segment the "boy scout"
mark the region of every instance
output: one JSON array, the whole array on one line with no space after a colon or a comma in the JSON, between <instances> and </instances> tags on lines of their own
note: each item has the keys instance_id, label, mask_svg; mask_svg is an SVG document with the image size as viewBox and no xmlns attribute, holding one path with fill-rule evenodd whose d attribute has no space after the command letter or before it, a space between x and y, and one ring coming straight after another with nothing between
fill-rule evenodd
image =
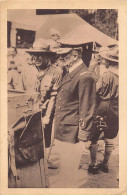
<instances>
[{"instance_id":1,"label":"boy scout","mask_svg":"<svg viewBox=\"0 0 127 195\"><path fill-rule=\"evenodd\" d=\"M119 127L118 123L119 115L118 108L119 88L118 84L119 84L118 63L119 62L118 57L118 48L116 47L110 49L108 48L109 47L105 48L102 47L99 54L102 58L102 61L107 69L101 76L98 81L96 85L97 93L97 98L98 102L97 111L96 110L97 117L101 117L103 121L106 125L106 128L103 129L104 135L105 146L104 157L103 161L100 164L96 165L97 146L97 142L99 138L100 137L93 137L91 147L91 163L89 167L89 172L94 173L95 171L93 170L97 169L100 171L107 173L109 172L108 163L109 165L109 160L111 156L114 146L114 139L117 136Z\"/></svg>"}]
</instances>

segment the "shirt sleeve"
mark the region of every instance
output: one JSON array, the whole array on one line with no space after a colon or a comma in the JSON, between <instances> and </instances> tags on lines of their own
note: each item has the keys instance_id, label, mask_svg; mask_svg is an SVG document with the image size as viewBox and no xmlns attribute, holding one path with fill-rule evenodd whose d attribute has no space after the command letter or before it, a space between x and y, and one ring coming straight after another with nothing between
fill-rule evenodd
<instances>
[{"instance_id":1,"label":"shirt sleeve","mask_svg":"<svg viewBox=\"0 0 127 195\"><path fill-rule=\"evenodd\" d=\"M93 124L94 114L95 114L96 100L96 91L95 82L93 78L90 75L80 79L80 83L79 81L79 114L80 118L79 123L79 132L78 136L79 140L86 141L88 141L90 136Z\"/></svg>"}]
</instances>

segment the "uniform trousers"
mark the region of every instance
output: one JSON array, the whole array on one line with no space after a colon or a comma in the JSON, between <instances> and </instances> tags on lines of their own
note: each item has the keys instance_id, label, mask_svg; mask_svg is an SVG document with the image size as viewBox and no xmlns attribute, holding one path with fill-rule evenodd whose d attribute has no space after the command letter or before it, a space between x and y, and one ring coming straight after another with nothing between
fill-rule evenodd
<instances>
[{"instance_id":1,"label":"uniform trousers","mask_svg":"<svg viewBox=\"0 0 127 195\"><path fill-rule=\"evenodd\" d=\"M104 142L105 140L105 148L104 155L103 164L106 165L108 164L109 160L109 159L114 148L114 139L109 139L105 138ZM90 147L91 159L91 165L94 166L96 165L97 157L97 149L98 145L97 147L97 142L92 142Z\"/></svg>"},{"instance_id":2,"label":"uniform trousers","mask_svg":"<svg viewBox=\"0 0 127 195\"><path fill-rule=\"evenodd\" d=\"M90 152L86 149L85 151L85 146L84 142L77 143L75 144L66 142L58 141L60 140L55 140L52 152L56 153L57 152L59 154L60 158L60 168L59 173L56 180L52 186L52 180L50 183L50 187L60 187L64 188L79 187L85 183L85 180L86 176L83 170L78 169L82 153L86 152L86 153Z\"/></svg>"}]
</instances>

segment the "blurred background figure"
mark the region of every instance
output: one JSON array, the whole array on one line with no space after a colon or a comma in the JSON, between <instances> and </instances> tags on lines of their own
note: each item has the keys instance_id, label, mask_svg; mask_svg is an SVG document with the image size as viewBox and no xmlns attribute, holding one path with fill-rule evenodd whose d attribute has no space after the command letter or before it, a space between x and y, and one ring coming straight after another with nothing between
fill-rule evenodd
<instances>
[{"instance_id":1,"label":"blurred background figure","mask_svg":"<svg viewBox=\"0 0 127 195\"><path fill-rule=\"evenodd\" d=\"M55 30L57 29L51 28L50 31L50 38L55 41L58 41L60 39L60 35L59 31Z\"/></svg>"},{"instance_id":2,"label":"blurred background figure","mask_svg":"<svg viewBox=\"0 0 127 195\"><path fill-rule=\"evenodd\" d=\"M56 61L55 57L58 57L56 56L58 55L54 56L56 55L53 55L53 53L55 53L56 50L59 49L60 45L59 41L60 37L60 33L56 30L57 29L51 28L49 32L49 36L48 43L51 51L52 51L52 55L50 59L52 64L53 62L54 64L54 59Z\"/></svg>"},{"instance_id":3,"label":"blurred background figure","mask_svg":"<svg viewBox=\"0 0 127 195\"><path fill-rule=\"evenodd\" d=\"M13 89L19 91L24 91L25 89L23 78L23 64L24 66L23 56L21 56L18 54L17 53L17 49L14 47L10 48L9 47L8 54L8 89Z\"/></svg>"},{"instance_id":4,"label":"blurred background figure","mask_svg":"<svg viewBox=\"0 0 127 195\"><path fill-rule=\"evenodd\" d=\"M21 65L20 63L16 65L15 68L16 69L12 69L8 71L8 89L13 89L19 91L24 91L25 89L23 81L22 67L22 63Z\"/></svg>"},{"instance_id":5,"label":"blurred background figure","mask_svg":"<svg viewBox=\"0 0 127 195\"><path fill-rule=\"evenodd\" d=\"M9 60L7 62L8 66L8 70L13 69L17 68L16 67L15 62L15 58L17 54L17 49L14 47L10 47L9 49L8 47L8 51L7 58L8 56L7 60Z\"/></svg>"},{"instance_id":6,"label":"blurred background figure","mask_svg":"<svg viewBox=\"0 0 127 195\"><path fill-rule=\"evenodd\" d=\"M25 53L24 56L25 60L23 70L23 79L25 90L30 93L36 92L38 87L37 83L37 79L38 71L33 61L33 56L27 53Z\"/></svg>"},{"instance_id":7,"label":"blurred background figure","mask_svg":"<svg viewBox=\"0 0 127 195\"><path fill-rule=\"evenodd\" d=\"M89 71L90 71L92 75L95 80L95 82L97 82L100 76L106 71L107 71L107 68L105 66L105 62L99 54L100 53L106 50L107 50L108 47L100 47L102 48L97 48L97 49L92 51L93 53L93 57L91 59L89 66Z\"/></svg>"}]
</instances>

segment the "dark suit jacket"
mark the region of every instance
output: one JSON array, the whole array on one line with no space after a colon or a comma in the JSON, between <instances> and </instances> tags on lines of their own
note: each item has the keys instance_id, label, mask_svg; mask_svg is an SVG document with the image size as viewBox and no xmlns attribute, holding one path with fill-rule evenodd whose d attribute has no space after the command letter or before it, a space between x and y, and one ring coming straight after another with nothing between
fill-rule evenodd
<instances>
[{"instance_id":1,"label":"dark suit jacket","mask_svg":"<svg viewBox=\"0 0 127 195\"><path fill-rule=\"evenodd\" d=\"M58 93L56 102L55 117L55 138L61 141L76 143L79 139L83 141L89 140L88 136L89 137L93 123L93 118L95 110L96 92L94 79L92 77L84 64L82 64L79 66L69 74L65 75L61 83Z\"/></svg>"}]
</instances>

